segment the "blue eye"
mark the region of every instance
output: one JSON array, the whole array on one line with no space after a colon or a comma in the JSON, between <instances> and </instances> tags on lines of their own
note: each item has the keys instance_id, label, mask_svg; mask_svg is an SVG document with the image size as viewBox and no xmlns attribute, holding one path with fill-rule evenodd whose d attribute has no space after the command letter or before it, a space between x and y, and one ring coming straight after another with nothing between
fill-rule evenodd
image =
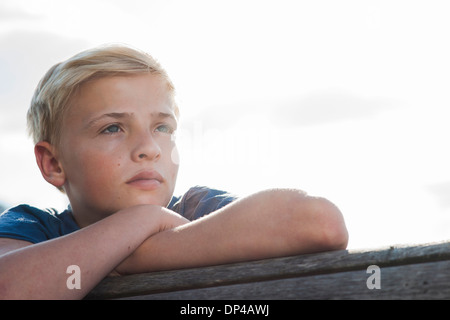
<instances>
[{"instance_id":1,"label":"blue eye","mask_svg":"<svg viewBox=\"0 0 450 320\"><path fill-rule=\"evenodd\" d=\"M161 125L156 128L156 131L164 133L172 134L175 131L168 125Z\"/></svg>"},{"instance_id":2,"label":"blue eye","mask_svg":"<svg viewBox=\"0 0 450 320\"><path fill-rule=\"evenodd\" d=\"M104 133L111 134L120 132L121 130L120 126L114 124L109 126L101 132Z\"/></svg>"}]
</instances>

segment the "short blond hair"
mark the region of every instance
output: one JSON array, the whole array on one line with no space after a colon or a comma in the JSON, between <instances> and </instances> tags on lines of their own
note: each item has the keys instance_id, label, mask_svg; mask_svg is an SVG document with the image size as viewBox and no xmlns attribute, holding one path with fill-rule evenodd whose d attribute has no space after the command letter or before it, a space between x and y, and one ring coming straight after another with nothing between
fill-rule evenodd
<instances>
[{"instance_id":1,"label":"short blond hair","mask_svg":"<svg viewBox=\"0 0 450 320\"><path fill-rule=\"evenodd\" d=\"M84 51L69 59L53 66L40 81L34 93L27 115L28 130L35 144L41 141L46 141L54 145L58 145L62 124L62 120L73 94L80 85L90 80L103 77L148 73L158 75L166 82L170 93L174 96L174 87L167 73L153 57L146 53L134 48L124 45L109 44ZM174 111L177 117L179 112L174 100Z\"/></svg>"}]
</instances>

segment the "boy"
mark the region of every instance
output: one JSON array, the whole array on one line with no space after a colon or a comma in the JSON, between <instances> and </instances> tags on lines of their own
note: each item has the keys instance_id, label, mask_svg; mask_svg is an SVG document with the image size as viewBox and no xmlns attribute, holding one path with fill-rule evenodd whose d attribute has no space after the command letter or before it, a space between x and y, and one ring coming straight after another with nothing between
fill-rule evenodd
<instances>
[{"instance_id":1,"label":"boy","mask_svg":"<svg viewBox=\"0 0 450 320\"><path fill-rule=\"evenodd\" d=\"M201 187L192 188L180 199L172 198L178 169L174 133L177 128L178 108L174 100L174 88L166 73L156 61L143 52L124 46L105 46L83 52L51 68L38 85L28 112L28 124L35 143L36 161L45 180L67 194L71 206L61 214L24 205L10 209L0 216L0 298L25 299L81 299L103 278L111 274L125 274L210 265L346 248L348 236L342 215L336 207L327 200L308 196L301 191L281 189L263 191L238 200L223 192ZM71 290L66 287L69 265L78 265L81 273L81 289Z\"/></svg>"}]
</instances>

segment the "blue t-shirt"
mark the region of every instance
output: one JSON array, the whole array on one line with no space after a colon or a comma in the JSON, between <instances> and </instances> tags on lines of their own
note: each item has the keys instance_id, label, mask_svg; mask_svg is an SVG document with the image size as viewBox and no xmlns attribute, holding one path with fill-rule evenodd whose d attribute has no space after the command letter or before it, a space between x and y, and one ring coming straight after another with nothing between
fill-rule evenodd
<instances>
[{"instance_id":1,"label":"blue t-shirt","mask_svg":"<svg viewBox=\"0 0 450 320\"><path fill-rule=\"evenodd\" d=\"M66 235L80 229L71 213L70 208L60 213L53 209L47 209L43 210L27 205L20 205L7 210L0 215L0 237L9 238L27 241L33 243L37 243ZM235 200L236 197L224 191L197 186L188 190L183 196L173 198L167 207L192 221L219 209Z\"/></svg>"}]
</instances>

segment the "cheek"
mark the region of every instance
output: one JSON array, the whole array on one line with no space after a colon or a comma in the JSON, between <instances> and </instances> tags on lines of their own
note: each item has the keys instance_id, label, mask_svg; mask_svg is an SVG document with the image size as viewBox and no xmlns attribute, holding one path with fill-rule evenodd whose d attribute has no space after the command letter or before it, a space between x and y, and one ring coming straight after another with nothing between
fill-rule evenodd
<instances>
[{"instance_id":1,"label":"cheek","mask_svg":"<svg viewBox=\"0 0 450 320\"><path fill-rule=\"evenodd\" d=\"M180 163L180 158L177 146L175 144L172 148L171 155L171 160L172 164L178 167Z\"/></svg>"},{"instance_id":2,"label":"cheek","mask_svg":"<svg viewBox=\"0 0 450 320\"><path fill-rule=\"evenodd\" d=\"M179 166L177 165L173 165L171 171L171 178L173 186L175 185L177 178Z\"/></svg>"},{"instance_id":3,"label":"cheek","mask_svg":"<svg viewBox=\"0 0 450 320\"><path fill-rule=\"evenodd\" d=\"M124 164L121 157L113 157L101 156L94 159L89 159L83 163L89 162L88 167L91 176L99 178L102 177L102 180L106 181L115 179L120 171L124 166Z\"/></svg>"},{"instance_id":4,"label":"cheek","mask_svg":"<svg viewBox=\"0 0 450 320\"><path fill-rule=\"evenodd\" d=\"M84 152L80 151L77 156L75 154L73 159L74 165L71 166L71 171L67 177L69 181L78 181L80 186L80 187L99 192L98 188L106 189L110 186L112 186L112 182L117 179L117 173L123 165L121 157L112 157L90 151Z\"/></svg>"},{"instance_id":5,"label":"cheek","mask_svg":"<svg viewBox=\"0 0 450 320\"><path fill-rule=\"evenodd\" d=\"M170 175L174 183L177 176L180 162L180 159L177 147L173 142L168 149L169 150L170 150L169 154L170 156L168 160L167 158L168 166L170 171Z\"/></svg>"}]
</instances>

